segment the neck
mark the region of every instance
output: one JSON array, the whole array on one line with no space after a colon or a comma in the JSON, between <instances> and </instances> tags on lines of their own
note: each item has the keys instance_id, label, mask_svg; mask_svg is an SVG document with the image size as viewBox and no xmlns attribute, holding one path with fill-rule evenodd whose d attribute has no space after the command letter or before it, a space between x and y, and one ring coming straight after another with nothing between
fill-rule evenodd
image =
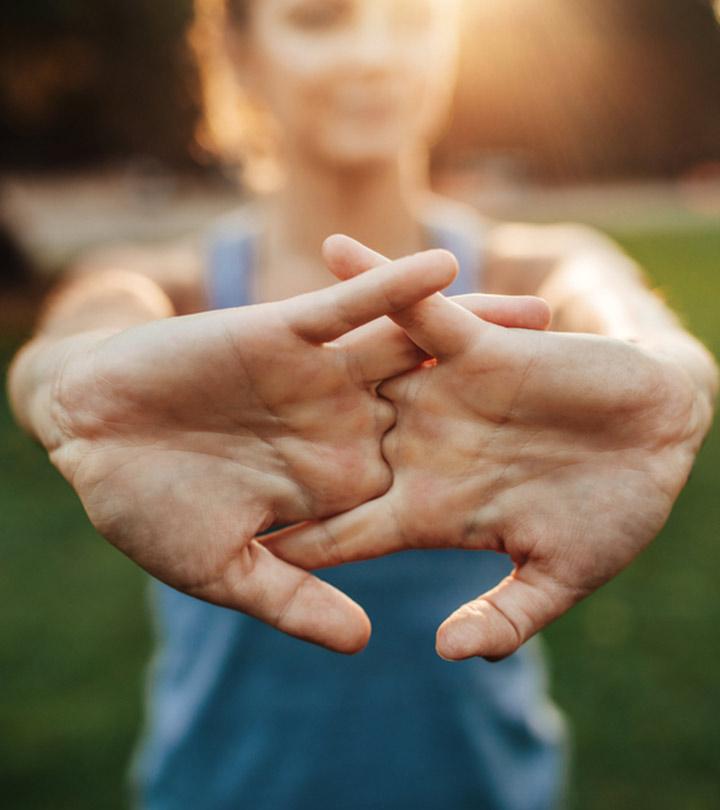
<instances>
[{"instance_id":1,"label":"neck","mask_svg":"<svg viewBox=\"0 0 720 810\"><path fill-rule=\"evenodd\" d=\"M320 249L324 240L333 233L346 233L391 258L396 258L425 248L424 232L416 211L417 200L426 187L427 171L421 160L402 159L395 162L353 170L345 170L327 166L310 165L307 160L290 160L286 164L286 180L282 189L268 201L266 212L266 257L268 270L291 264L302 271L310 288L328 282L328 275L321 262Z\"/></svg>"}]
</instances>

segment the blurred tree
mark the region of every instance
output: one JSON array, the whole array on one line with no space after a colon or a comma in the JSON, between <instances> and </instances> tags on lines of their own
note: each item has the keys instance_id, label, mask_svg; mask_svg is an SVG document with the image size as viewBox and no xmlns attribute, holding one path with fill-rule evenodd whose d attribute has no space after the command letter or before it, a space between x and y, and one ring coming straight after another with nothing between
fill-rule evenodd
<instances>
[{"instance_id":1,"label":"blurred tree","mask_svg":"<svg viewBox=\"0 0 720 810\"><path fill-rule=\"evenodd\" d=\"M673 175L703 161L720 160L720 34L709 0L545 0L542 4L527 0L475 0L467 5L473 20L467 28L466 56L456 118L438 153L441 160L452 160L454 156L471 154L478 149L514 151L532 172L545 178L566 179L624 175Z\"/></svg>"},{"instance_id":2,"label":"blurred tree","mask_svg":"<svg viewBox=\"0 0 720 810\"><path fill-rule=\"evenodd\" d=\"M538 177L562 180L621 175L673 175L703 161L720 160L720 33L707 0L469 0L465 67L455 120L437 151L437 160L447 163L489 152L509 152ZM176 167L192 167L195 92L183 35L191 10L191 0L27 0L5 6L0 34L0 167L85 165L142 154Z\"/></svg>"},{"instance_id":3,"label":"blurred tree","mask_svg":"<svg viewBox=\"0 0 720 810\"><path fill-rule=\"evenodd\" d=\"M28 286L32 279L31 263L9 228L0 220L0 295L7 290L13 290Z\"/></svg>"},{"instance_id":4,"label":"blurred tree","mask_svg":"<svg viewBox=\"0 0 720 810\"><path fill-rule=\"evenodd\" d=\"M181 165L190 162L188 151L195 115L191 92L185 82L189 72L183 37L190 10L190 0L103 0L102 4L79 0L30 0L4 8L0 40L0 163L6 167L15 165L50 166L90 163L110 157L124 157L140 153Z\"/></svg>"}]
</instances>

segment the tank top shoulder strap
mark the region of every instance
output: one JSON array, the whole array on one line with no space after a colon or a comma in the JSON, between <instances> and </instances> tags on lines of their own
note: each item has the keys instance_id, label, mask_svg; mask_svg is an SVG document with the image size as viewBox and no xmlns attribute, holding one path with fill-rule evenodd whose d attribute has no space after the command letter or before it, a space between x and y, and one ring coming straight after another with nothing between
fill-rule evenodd
<instances>
[{"instance_id":1,"label":"tank top shoulder strap","mask_svg":"<svg viewBox=\"0 0 720 810\"><path fill-rule=\"evenodd\" d=\"M256 227L243 212L222 217L209 231L206 237L205 248L207 263L206 284L207 297L211 309L219 309L243 306L253 303L253 273L257 263L257 253L258 235Z\"/></svg>"},{"instance_id":2,"label":"tank top shoulder strap","mask_svg":"<svg viewBox=\"0 0 720 810\"><path fill-rule=\"evenodd\" d=\"M449 295L461 295L481 291L483 283L483 274L485 259L485 247L487 224L479 218L464 216L455 221L431 222L426 227L432 245L449 251L458 259L459 273L452 285L444 292Z\"/></svg>"},{"instance_id":3,"label":"tank top shoulder strap","mask_svg":"<svg viewBox=\"0 0 720 810\"><path fill-rule=\"evenodd\" d=\"M258 243L259 235L255 223L242 212L224 217L210 229L206 241L207 270L206 279L208 300L211 309L217 309L244 306L253 303L253 279L258 259ZM480 219L473 219L463 216L459 220L427 223L426 228L430 243L435 247L446 249L456 256L459 266L458 276L446 292L451 295L460 295L475 292L481 289L484 260L484 244L487 225Z\"/></svg>"}]
</instances>

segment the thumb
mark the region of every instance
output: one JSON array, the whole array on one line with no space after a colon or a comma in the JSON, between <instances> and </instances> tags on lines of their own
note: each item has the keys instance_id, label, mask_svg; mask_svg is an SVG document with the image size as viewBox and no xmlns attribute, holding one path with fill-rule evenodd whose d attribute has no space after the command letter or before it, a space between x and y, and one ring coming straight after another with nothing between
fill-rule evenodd
<instances>
[{"instance_id":1,"label":"thumb","mask_svg":"<svg viewBox=\"0 0 720 810\"><path fill-rule=\"evenodd\" d=\"M443 622L437 631L436 650L445 660L456 661L478 656L491 660L499 660L512 654L531 637L564 613L585 596L587 592L561 582L556 578L542 571L534 563L527 563L517 569L494 588L478 598L464 605Z\"/></svg>"}]
</instances>

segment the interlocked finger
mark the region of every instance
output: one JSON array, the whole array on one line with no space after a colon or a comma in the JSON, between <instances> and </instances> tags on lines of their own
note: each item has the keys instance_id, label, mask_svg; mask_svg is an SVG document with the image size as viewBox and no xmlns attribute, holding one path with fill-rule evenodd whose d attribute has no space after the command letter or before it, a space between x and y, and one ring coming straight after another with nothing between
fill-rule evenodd
<instances>
[{"instance_id":1,"label":"interlocked finger","mask_svg":"<svg viewBox=\"0 0 720 810\"><path fill-rule=\"evenodd\" d=\"M289 563L305 569L319 569L374 558L405 549L400 530L393 520L393 494L389 494L325 521L309 523L281 531L263 538L264 545L274 554Z\"/></svg>"},{"instance_id":2,"label":"interlocked finger","mask_svg":"<svg viewBox=\"0 0 720 810\"><path fill-rule=\"evenodd\" d=\"M269 624L286 633L342 653L356 653L365 646L370 634L370 623L365 613L356 603L332 586L305 571L277 558L256 539L229 563L223 577L194 595L221 606L241 611Z\"/></svg>"},{"instance_id":3,"label":"interlocked finger","mask_svg":"<svg viewBox=\"0 0 720 810\"><path fill-rule=\"evenodd\" d=\"M396 323L403 328L416 345L428 356L443 359L461 353L489 327L480 319L472 317L468 312L440 294L435 294L415 303L404 310L389 314ZM327 239L323 247L323 255L331 271L341 279L353 279L367 272L369 268L389 260L349 237L336 235ZM528 307L528 298L519 303L510 305L507 298L488 300L485 311L499 310L500 318L509 311L513 312L515 321L519 320L523 311ZM542 322L544 328L547 324L547 306L533 298L530 306L532 324ZM544 310L538 318L538 309Z\"/></svg>"},{"instance_id":4,"label":"interlocked finger","mask_svg":"<svg viewBox=\"0 0 720 810\"><path fill-rule=\"evenodd\" d=\"M342 284L335 285L285 302L287 322L292 330L302 338L313 343L329 342L362 325L386 315L391 315L407 308L449 285L457 273L457 264L452 254L441 250L432 250L377 267Z\"/></svg>"}]
</instances>

